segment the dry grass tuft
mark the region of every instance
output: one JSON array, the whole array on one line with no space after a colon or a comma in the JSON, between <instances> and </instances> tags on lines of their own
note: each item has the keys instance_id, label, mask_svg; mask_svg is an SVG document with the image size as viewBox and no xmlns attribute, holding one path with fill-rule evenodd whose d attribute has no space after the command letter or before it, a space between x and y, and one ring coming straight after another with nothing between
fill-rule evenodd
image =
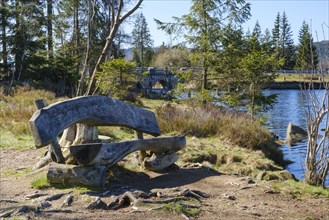
<instances>
[{"instance_id":1,"label":"dry grass tuft","mask_svg":"<svg viewBox=\"0 0 329 220\"><path fill-rule=\"evenodd\" d=\"M54 93L48 91L42 90L36 90L30 87L19 87L15 88L13 95L4 95L4 88L0 86L0 129L3 136L1 137L0 146L10 146L5 142L12 143L17 143L17 140L21 139L25 139L25 136L31 136L30 128L28 122L32 115L36 110L34 106L34 101L41 98L45 100L45 102L49 104L59 100L54 96Z\"/></svg>"},{"instance_id":2,"label":"dry grass tuft","mask_svg":"<svg viewBox=\"0 0 329 220\"><path fill-rule=\"evenodd\" d=\"M265 128L257 121L253 120L246 114L235 112L222 110L215 105L181 108L171 104L167 104L157 108L156 113L157 113L158 121L162 133L179 132L177 133L198 137L218 137L233 146L237 146L253 150L260 150L268 157L281 164L282 164L282 154L276 147L274 135L269 130Z\"/></svg>"}]
</instances>

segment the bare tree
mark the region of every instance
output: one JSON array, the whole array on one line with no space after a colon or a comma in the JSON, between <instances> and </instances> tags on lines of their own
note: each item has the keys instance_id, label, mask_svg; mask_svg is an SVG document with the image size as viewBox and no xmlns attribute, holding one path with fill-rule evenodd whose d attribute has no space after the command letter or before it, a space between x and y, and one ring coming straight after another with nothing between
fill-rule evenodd
<instances>
[{"instance_id":1,"label":"bare tree","mask_svg":"<svg viewBox=\"0 0 329 220\"><path fill-rule=\"evenodd\" d=\"M94 93L96 81L96 74L99 69L99 67L100 63L104 62L109 50L110 50L114 39L117 33L122 22L135 12L139 7L142 4L143 0L138 0L134 6L124 14L122 16L124 4L128 2L127 1L121 0L112 0L111 2L112 4L111 9L112 21L109 34L106 39L106 42L96 64L90 79L86 93L86 95L91 95Z\"/></svg>"},{"instance_id":2,"label":"bare tree","mask_svg":"<svg viewBox=\"0 0 329 220\"><path fill-rule=\"evenodd\" d=\"M311 185L322 186L324 187L325 181L328 174L329 168L329 82L325 82L325 78L323 74L320 78L321 78L321 86L323 86L323 95L314 89L314 84L312 81L308 86L308 88L304 89L303 92L306 103L306 114L307 126L308 140L306 158L305 163L306 169L304 178L306 183ZM320 135L321 131L325 131L323 135ZM324 128L320 127L324 123Z\"/></svg>"},{"instance_id":3,"label":"bare tree","mask_svg":"<svg viewBox=\"0 0 329 220\"><path fill-rule=\"evenodd\" d=\"M132 2L127 0L109 0L111 12L111 24L109 27L109 34L106 38L106 42L96 64L91 77L89 81L88 86L86 93L83 92L84 85L87 78L86 76L88 72L90 55L91 43L91 32L94 13L95 1L87 1L88 5L88 36L86 48L86 53L79 83L78 88L77 95L92 95L95 91L96 78L96 74L99 70L100 63L104 62L108 53L111 48L113 41L118 32L120 26L125 19L126 19L137 10L143 1L144 0L136 0L137 2L134 6L123 15L122 15L125 4ZM64 131L60 141L60 145L64 146L72 144L79 144L93 141L98 138L98 132L96 127L84 125L79 123L68 128Z\"/></svg>"}]
</instances>

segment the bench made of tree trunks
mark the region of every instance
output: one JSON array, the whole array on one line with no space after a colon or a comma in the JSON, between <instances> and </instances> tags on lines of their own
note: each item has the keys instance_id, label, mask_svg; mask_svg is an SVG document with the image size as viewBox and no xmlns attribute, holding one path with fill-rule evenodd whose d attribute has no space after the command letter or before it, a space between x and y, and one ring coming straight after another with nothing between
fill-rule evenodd
<instances>
[{"instance_id":1,"label":"bench made of tree trunks","mask_svg":"<svg viewBox=\"0 0 329 220\"><path fill-rule=\"evenodd\" d=\"M113 165L121 160L129 154L136 151L144 152L150 150L153 154L152 156L143 160L144 167L150 170L160 170L165 168L176 162L178 158L176 152L184 148L186 144L185 136L160 137L156 138L143 139L143 133L149 134L153 136L159 136L160 132L154 112L152 112L126 103L115 99L103 96L84 96L70 99L52 104L48 106L35 102L38 109L33 115L29 121L30 126L36 147L40 148L48 145L55 156L56 163L50 164L47 176L48 180L52 183L59 183L80 184L102 186L105 182L105 176L107 168ZM63 131L63 137L68 129L80 124L91 126L120 126L130 128L135 130L137 134L138 140L134 140L111 143L105 143L98 140L98 143L88 143L66 146L62 146L57 142L57 138ZM73 165L63 164L65 161L61 148L62 147L68 148L71 157L73 156L79 165Z\"/></svg>"}]
</instances>

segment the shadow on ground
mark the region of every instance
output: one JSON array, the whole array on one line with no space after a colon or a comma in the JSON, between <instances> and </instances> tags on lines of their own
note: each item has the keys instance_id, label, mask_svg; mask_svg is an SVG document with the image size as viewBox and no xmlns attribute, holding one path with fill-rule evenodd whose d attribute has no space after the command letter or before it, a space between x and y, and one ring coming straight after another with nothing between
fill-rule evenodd
<instances>
[{"instance_id":1,"label":"shadow on ground","mask_svg":"<svg viewBox=\"0 0 329 220\"><path fill-rule=\"evenodd\" d=\"M218 176L222 174L208 167L200 167L198 168L181 168L177 170L170 170L166 172L157 173L153 172L143 173L145 172L135 172L122 168L118 168L125 170L121 170L119 175L114 175L109 178L109 183L106 188L114 191L110 194L119 194L122 192L118 192L118 188L123 188L126 190L133 189L137 190L141 190L145 192L150 192L150 190L158 188L167 188L180 187L200 181L202 179L212 176Z\"/></svg>"}]
</instances>

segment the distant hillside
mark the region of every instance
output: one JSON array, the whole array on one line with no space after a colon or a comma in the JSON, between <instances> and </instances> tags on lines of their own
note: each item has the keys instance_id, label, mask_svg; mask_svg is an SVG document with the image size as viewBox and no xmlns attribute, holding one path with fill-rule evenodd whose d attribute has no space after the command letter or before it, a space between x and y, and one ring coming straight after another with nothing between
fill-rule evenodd
<instances>
[{"instance_id":1,"label":"distant hillside","mask_svg":"<svg viewBox=\"0 0 329 220\"><path fill-rule=\"evenodd\" d=\"M125 54L125 59L129 61L131 61L133 58L133 48L129 48L127 49L123 49L123 53ZM155 53L157 53L157 52L159 48L160 47L156 47L154 48L153 48Z\"/></svg>"},{"instance_id":2,"label":"distant hillside","mask_svg":"<svg viewBox=\"0 0 329 220\"><path fill-rule=\"evenodd\" d=\"M324 69L329 69L329 41L322 41L320 42L315 42L314 44L316 47L319 59L319 62L318 67L322 67Z\"/></svg>"}]
</instances>

